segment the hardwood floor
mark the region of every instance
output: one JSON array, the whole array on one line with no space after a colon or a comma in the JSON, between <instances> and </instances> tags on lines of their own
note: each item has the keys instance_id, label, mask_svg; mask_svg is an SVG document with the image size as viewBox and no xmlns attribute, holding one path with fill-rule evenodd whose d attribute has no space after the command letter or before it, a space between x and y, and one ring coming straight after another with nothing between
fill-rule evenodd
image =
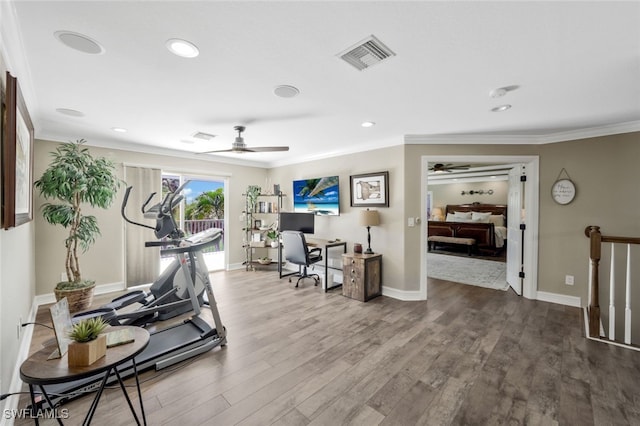
<instances>
[{"instance_id":1,"label":"hardwood floor","mask_svg":"<svg viewBox=\"0 0 640 426\"><path fill-rule=\"evenodd\" d=\"M167 370L145 372L141 378L148 425L345 425L485 425L504 424L579 425L640 424L640 353L584 339L580 309L520 298L512 293L435 280L429 281L428 302L404 302L382 296L365 303L343 297L339 289L324 293L309 280L296 289L285 279L279 280L275 271L231 271L210 274L221 315L228 332L228 344ZM97 408L94 424L133 425L133 419L119 388L106 391ZM70 415L65 424L80 424L92 398L84 397L63 405ZM51 337L49 329L36 328L31 350L38 350L43 340ZM44 306L38 313L39 321L48 321ZM128 390L135 406L137 395L133 386ZM21 397L21 407L26 406L27 398ZM22 419L15 424L30 424ZM51 419L40 424L55 424Z\"/></svg>"}]
</instances>

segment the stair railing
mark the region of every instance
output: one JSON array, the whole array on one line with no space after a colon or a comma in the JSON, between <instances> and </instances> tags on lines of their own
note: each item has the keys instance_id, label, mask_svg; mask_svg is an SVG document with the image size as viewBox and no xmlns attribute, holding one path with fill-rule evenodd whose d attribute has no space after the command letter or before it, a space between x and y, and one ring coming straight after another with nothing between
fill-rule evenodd
<instances>
[{"instance_id":1,"label":"stair railing","mask_svg":"<svg viewBox=\"0 0 640 426\"><path fill-rule=\"evenodd\" d=\"M613 342L620 341L616 337L616 290L616 244L626 244L625 303L624 337L621 341L626 345L638 346L631 341L632 308L631 303L631 247L635 244L640 244L640 238L608 236L602 235L599 226L588 226L585 230L585 234L590 240L590 263L589 286L588 327L589 337L598 339L603 338ZM603 328L599 302L600 288L600 263L603 243L611 243L611 251L609 271L609 311L608 332Z\"/></svg>"}]
</instances>

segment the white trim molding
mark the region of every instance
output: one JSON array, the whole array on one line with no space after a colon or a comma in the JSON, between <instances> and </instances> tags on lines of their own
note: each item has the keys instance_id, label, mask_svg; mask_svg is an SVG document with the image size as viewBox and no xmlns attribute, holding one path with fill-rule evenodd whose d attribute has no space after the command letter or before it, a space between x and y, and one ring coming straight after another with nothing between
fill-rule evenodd
<instances>
[{"instance_id":1,"label":"white trim molding","mask_svg":"<svg viewBox=\"0 0 640 426\"><path fill-rule=\"evenodd\" d=\"M536 300L558 304L564 305L568 306L582 308L580 297L565 295L554 293L541 291L537 291L536 296Z\"/></svg>"},{"instance_id":2,"label":"white trim molding","mask_svg":"<svg viewBox=\"0 0 640 426\"><path fill-rule=\"evenodd\" d=\"M505 133L495 134L445 134L425 135L413 134L405 135L405 144L466 144L497 145L512 144L516 145L527 144L537 145L560 142L634 132L640 131L640 121L632 121L628 122L609 124L585 128L579 128L568 130L536 134L532 133L517 133L509 134Z\"/></svg>"},{"instance_id":3,"label":"white trim molding","mask_svg":"<svg viewBox=\"0 0 640 426\"><path fill-rule=\"evenodd\" d=\"M418 301L425 300L425 298L420 291L410 291L400 290L393 288L382 286L382 295L403 301Z\"/></svg>"}]
</instances>

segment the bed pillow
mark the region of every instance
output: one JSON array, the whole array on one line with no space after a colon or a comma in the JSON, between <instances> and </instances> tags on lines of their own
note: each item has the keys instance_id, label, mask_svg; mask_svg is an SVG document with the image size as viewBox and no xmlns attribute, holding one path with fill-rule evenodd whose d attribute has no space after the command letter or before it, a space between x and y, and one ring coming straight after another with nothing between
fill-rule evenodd
<instances>
[{"instance_id":1,"label":"bed pillow","mask_svg":"<svg viewBox=\"0 0 640 426\"><path fill-rule=\"evenodd\" d=\"M468 220L472 219L472 212L461 212L455 211L454 213L459 219Z\"/></svg>"},{"instance_id":2,"label":"bed pillow","mask_svg":"<svg viewBox=\"0 0 640 426\"><path fill-rule=\"evenodd\" d=\"M489 219L491 215L490 211L485 213L479 212L472 212L472 217L471 217L473 221L483 223L489 223Z\"/></svg>"},{"instance_id":3,"label":"bed pillow","mask_svg":"<svg viewBox=\"0 0 640 426\"><path fill-rule=\"evenodd\" d=\"M498 226L503 227L505 226L505 219L504 215L491 215L488 220L489 222L494 224L494 226Z\"/></svg>"}]
</instances>

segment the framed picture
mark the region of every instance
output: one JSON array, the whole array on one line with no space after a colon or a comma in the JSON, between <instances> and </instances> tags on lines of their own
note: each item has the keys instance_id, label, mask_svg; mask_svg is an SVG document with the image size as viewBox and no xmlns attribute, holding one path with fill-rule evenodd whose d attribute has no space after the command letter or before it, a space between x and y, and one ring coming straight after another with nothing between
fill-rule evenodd
<instances>
[{"instance_id":1,"label":"framed picture","mask_svg":"<svg viewBox=\"0 0 640 426\"><path fill-rule=\"evenodd\" d=\"M6 92L2 115L2 227L6 229L24 224L32 220L33 216L32 208L33 200L33 156L34 128L18 85L17 79L6 73Z\"/></svg>"},{"instance_id":2,"label":"framed picture","mask_svg":"<svg viewBox=\"0 0 640 426\"><path fill-rule=\"evenodd\" d=\"M350 176L351 207L355 207L389 207L389 175L386 170L385 172L381 172L357 175Z\"/></svg>"},{"instance_id":3,"label":"framed picture","mask_svg":"<svg viewBox=\"0 0 640 426\"><path fill-rule=\"evenodd\" d=\"M256 220L254 220L254 229L260 229L262 226L262 220L258 219Z\"/></svg>"}]
</instances>

